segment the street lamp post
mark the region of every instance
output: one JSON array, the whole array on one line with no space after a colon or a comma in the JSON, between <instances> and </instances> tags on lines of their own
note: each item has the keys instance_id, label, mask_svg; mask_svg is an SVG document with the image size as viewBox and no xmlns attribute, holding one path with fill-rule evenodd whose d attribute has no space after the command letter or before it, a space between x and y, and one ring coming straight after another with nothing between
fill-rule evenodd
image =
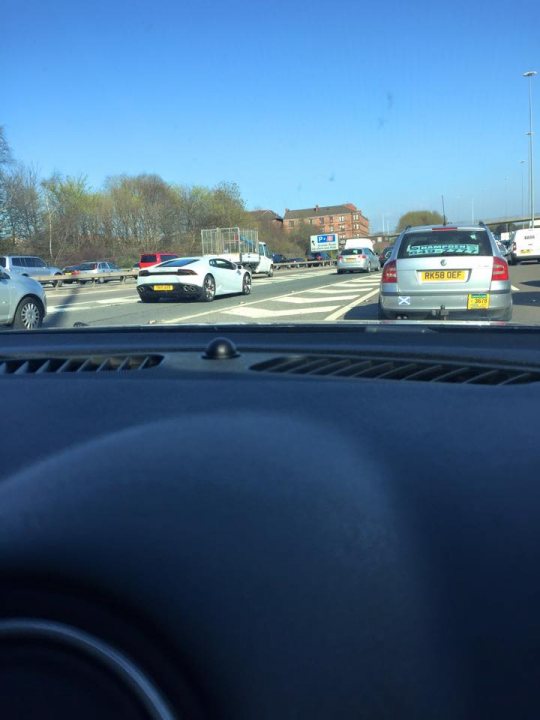
<instances>
[{"instance_id":1,"label":"street lamp post","mask_svg":"<svg viewBox=\"0 0 540 720\"><path fill-rule=\"evenodd\" d=\"M525 161L521 159L520 163L521 169L521 216L523 219L524 213L524 167Z\"/></svg>"},{"instance_id":2,"label":"street lamp post","mask_svg":"<svg viewBox=\"0 0 540 720\"><path fill-rule=\"evenodd\" d=\"M532 78L537 75L537 71L530 71L523 73L523 77L528 78L529 82L529 164L529 175L530 197L531 226L533 229L535 224L534 203L534 181L533 158L533 127L532 104Z\"/></svg>"}]
</instances>

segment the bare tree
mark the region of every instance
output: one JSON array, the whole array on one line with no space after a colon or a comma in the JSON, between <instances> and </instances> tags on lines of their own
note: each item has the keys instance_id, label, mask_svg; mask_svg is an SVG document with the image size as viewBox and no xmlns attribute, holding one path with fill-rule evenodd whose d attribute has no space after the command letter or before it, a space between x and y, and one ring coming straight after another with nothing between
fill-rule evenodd
<instances>
[{"instance_id":1,"label":"bare tree","mask_svg":"<svg viewBox=\"0 0 540 720\"><path fill-rule=\"evenodd\" d=\"M3 200L4 234L8 236L13 243L24 244L30 251L39 244L41 238L43 215L37 172L20 164L16 164L7 172L3 176Z\"/></svg>"}]
</instances>

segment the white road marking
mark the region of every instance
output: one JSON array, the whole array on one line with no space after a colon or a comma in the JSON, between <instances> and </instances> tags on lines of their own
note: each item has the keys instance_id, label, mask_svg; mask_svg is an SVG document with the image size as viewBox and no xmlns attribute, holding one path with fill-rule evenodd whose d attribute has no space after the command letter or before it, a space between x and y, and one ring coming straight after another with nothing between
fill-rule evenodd
<instances>
[{"instance_id":1,"label":"white road marking","mask_svg":"<svg viewBox=\"0 0 540 720\"><path fill-rule=\"evenodd\" d=\"M96 303L102 305L112 305L122 303L139 302L139 296L133 297L124 297L112 299L97 300Z\"/></svg>"},{"instance_id":2,"label":"white road marking","mask_svg":"<svg viewBox=\"0 0 540 720\"><path fill-rule=\"evenodd\" d=\"M368 285L362 285L342 287L341 284L333 286L334 289L329 288L327 289L307 289L301 292L308 293L318 293L332 295L337 292L344 292L349 293L354 290L368 287L372 287L376 284L371 283Z\"/></svg>"},{"instance_id":3,"label":"white road marking","mask_svg":"<svg viewBox=\"0 0 540 720\"><path fill-rule=\"evenodd\" d=\"M205 310L191 315L164 320L159 321L160 324L176 324L206 316L218 314L221 312L226 312L229 310L222 310L214 308L214 309ZM244 303L241 307L243 308L263 303L273 302L280 297L288 297L306 292L307 290L303 289L284 294L280 296L270 298L266 298ZM333 288L333 292L337 292L336 283L332 283L327 285L322 286L317 290L328 288ZM293 311L292 314L293 314L298 311Z\"/></svg>"},{"instance_id":4,"label":"white road marking","mask_svg":"<svg viewBox=\"0 0 540 720\"><path fill-rule=\"evenodd\" d=\"M53 306L49 306L47 310L48 314L62 312L87 311L106 306L110 307L121 304L131 303L135 303L139 302L138 296L133 297L124 297L111 299L95 300L79 302L76 304L66 304Z\"/></svg>"},{"instance_id":5,"label":"white road marking","mask_svg":"<svg viewBox=\"0 0 540 720\"><path fill-rule=\"evenodd\" d=\"M254 319L290 316L309 315L317 313L330 312L337 309L337 305L314 308L298 308L290 310L269 310L262 308L257 308L250 306L240 307L224 311L224 314L237 315Z\"/></svg>"},{"instance_id":6,"label":"white road marking","mask_svg":"<svg viewBox=\"0 0 540 720\"><path fill-rule=\"evenodd\" d=\"M333 321L338 319L344 315L347 311L360 304L366 300L370 298L379 293L379 288L378 288L360 297L356 300L345 306L340 308L327 317L326 316L325 321Z\"/></svg>"},{"instance_id":7,"label":"white road marking","mask_svg":"<svg viewBox=\"0 0 540 720\"><path fill-rule=\"evenodd\" d=\"M511 290L515 292L520 292L520 289L517 287L513 285L511 285Z\"/></svg>"},{"instance_id":8,"label":"white road marking","mask_svg":"<svg viewBox=\"0 0 540 720\"><path fill-rule=\"evenodd\" d=\"M261 279L254 279L254 286L276 284L297 280L304 279L311 279L315 276L312 274L302 274L298 275L283 277L277 277ZM320 276L324 273L319 273Z\"/></svg>"},{"instance_id":9,"label":"white road marking","mask_svg":"<svg viewBox=\"0 0 540 720\"><path fill-rule=\"evenodd\" d=\"M334 302L344 300L349 300L358 296L357 295L349 294L347 295L334 295L326 297L309 297L305 298L297 296L281 297L269 301L271 302L275 301L278 302L300 304L304 304L326 302Z\"/></svg>"}]
</instances>

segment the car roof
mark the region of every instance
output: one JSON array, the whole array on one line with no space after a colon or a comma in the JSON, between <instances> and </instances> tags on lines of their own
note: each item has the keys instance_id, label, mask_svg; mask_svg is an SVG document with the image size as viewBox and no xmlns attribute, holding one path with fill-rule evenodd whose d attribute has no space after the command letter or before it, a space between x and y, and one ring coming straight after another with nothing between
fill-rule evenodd
<instances>
[{"instance_id":1,"label":"car roof","mask_svg":"<svg viewBox=\"0 0 540 720\"><path fill-rule=\"evenodd\" d=\"M407 228L403 231L407 233L420 231L423 232L435 230L448 230L452 229L463 230L486 230L488 227L481 225L460 225L449 223L446 224L432 225L412 226Z\"/></svg>"}]
</instances>

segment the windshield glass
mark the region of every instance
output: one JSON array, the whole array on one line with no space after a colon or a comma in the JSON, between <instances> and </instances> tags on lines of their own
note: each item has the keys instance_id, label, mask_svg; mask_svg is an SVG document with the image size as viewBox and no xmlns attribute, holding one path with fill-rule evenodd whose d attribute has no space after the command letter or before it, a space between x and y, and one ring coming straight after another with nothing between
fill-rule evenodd
<instances>
[{"instance_id":1,"label":"windshield glass","mask_svg":"<svg viewBox=\"0 0 540 720\"><path fill-rule=\"evenodd\" d=\"M167 261L160 264L160 267L182 267L189 264L195 262L199 258L179 258Z\"/></svg>"},{"instance_id":2,"label":"windshield glass","mask_svg":"<svg viewBox=\"0 0 540 720\"><path fill-rule=\"evenodd\" d=\"M351 324L453 322L540 325L540 198L538 132L540 91L537 11L535 3L524 4L526 21L518 23L515 3L499 0L496 10L474 2L462 7L414 1L364 4L339 0L331 6L295 1L251 4L234 0L185 3L160 0L155 7L115 0L50 5L36 0L6 0L2 11L0 142L0 247L2 272L0 332L9 332L29 291L37 312L36 326L46 329L203 324ZM171 268L193 267L167 281L157 281L152 266L172 261ZM504 52L486 54L476 35L479 27L486 37L504 39ZM408 279L405 260L425 263Z\"/></svg>"},{"instance_id":3,"label":"windshield glass","mask_svg":"<svg viewBox=\"0 0 540 720\"><path fill-rule=\"evenodd\" d=\"M441 257L449 255L459 256L468 255L475 255L488 256L493 254L487 233L483 231L445 231L441 232L417 233L407 233L401 241L398 254L398 258L431 257Z\"/></svg>"},{"instance_id":4,"label":"windshield glass","mask_svg":"<svg viewBox=\"0 0 540 720\"><path fill-rule=\"evenodd\" d=\"M83 270L93 270L97 268L97 263L93 263L90 262L86 263L82 263L79 267L78 265L78 269Z\"/></svg>"}]
</instances>

